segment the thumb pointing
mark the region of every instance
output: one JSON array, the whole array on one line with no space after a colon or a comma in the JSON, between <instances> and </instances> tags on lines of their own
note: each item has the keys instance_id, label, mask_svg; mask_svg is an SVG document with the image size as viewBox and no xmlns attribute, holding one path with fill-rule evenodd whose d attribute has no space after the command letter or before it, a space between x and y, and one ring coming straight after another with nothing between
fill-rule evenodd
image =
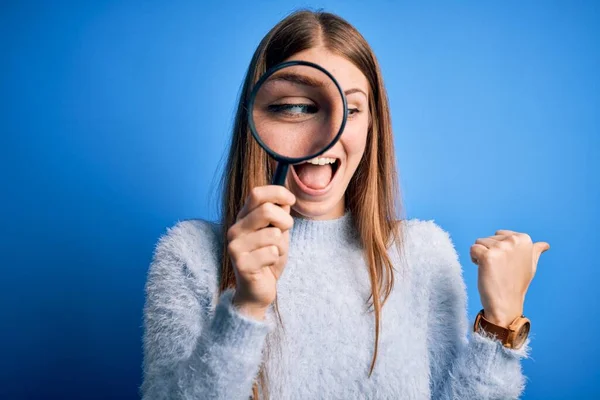
<instances>
[{"instance_id":1,"label":"thumb pointing","mask_svg":"<svg viewBox=\"0 0 600 400\"><path fill-rule=\"evenodd\" d=\"M546 242L537 242L533 244L534 256L534 260L536 264L539 260L541 254L550 249L550 245Z\"/></svg>"}]
</instances>

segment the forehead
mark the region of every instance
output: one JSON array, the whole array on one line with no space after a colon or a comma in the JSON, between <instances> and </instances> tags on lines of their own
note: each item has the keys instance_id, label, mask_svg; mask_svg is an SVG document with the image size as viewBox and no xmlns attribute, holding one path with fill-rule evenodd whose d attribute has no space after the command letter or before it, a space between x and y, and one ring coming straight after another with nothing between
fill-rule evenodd
<instances>
[{"instance_id":1,"label":"forehead","mask_svg":"<svg viewBox=\"0 0 600 400\"><path fill-rule=\"evenodd\" d=\"M298 60L311 62L321 66L331 73L338 82L344 91L355 88L361 89L368 94L369 85L367 80L363 73L350 61L343 57L333 53L322 47L316 47L297 53L285 61Z\"/></svg>"}]
</instances>

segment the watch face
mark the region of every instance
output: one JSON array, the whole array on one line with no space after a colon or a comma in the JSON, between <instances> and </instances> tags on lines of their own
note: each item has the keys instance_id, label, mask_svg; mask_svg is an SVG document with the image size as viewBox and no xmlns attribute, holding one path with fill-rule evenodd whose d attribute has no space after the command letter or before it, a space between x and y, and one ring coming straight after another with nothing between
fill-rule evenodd
<instances>
[{"instance_id":1,"label":"watch face","mask_svg":"<svg viewBox=\"0 0 600 400\"><path fill-rule=\"evenodd\" d=\"M531 323L527 322L522 325L515 338L514 345L513 347L518 350L525 342L529 334L530 330L530 324Z\"/></svg>"}]
</instances>

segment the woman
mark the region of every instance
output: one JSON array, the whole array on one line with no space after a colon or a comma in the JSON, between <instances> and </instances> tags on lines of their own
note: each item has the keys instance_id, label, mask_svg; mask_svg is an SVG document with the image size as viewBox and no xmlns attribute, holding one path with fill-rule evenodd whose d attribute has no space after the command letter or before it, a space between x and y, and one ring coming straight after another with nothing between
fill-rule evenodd
<instances>
[{"instance_id":1,"label":"woman","mask_svg":"<svg viewBox=\"0 0 600 400\"><path fill-rule=\"evenodd\" d=\"M525 385L519 360L526 355L525 327L519 340L501 336L513 322L526 327L522 314L524 297L541 253L550 247L545 243L533 243L527 235L503 230L490 237L478 239L471 249L471 258L479 267L479 289L484 310L467 341L466 294L457 255L447 234L432 222L396 221L397 201L395 162L388 104L377 61L363 37L350 24L330 13L301 11L286 17L265 36L251 61L239 105L223 186L223 219L218 225L198 220L180 222L160 240L149 272L145 318L143 397L147 399L349 399L517 399ZM347 93L349 119L340 141L322 156L336 161L332 165L301 164L290 169L285 187L269 186L274 165L249 134L244 106L254 83L270 66L292 59L309 61L320 65L332 73Z\"/></svg>"}]
</instances>

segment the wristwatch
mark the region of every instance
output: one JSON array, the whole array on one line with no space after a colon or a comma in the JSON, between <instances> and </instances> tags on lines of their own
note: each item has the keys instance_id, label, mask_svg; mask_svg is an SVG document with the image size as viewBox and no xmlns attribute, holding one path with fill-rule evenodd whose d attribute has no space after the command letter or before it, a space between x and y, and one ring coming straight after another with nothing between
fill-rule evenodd
<instances>
[{"instance_id":1,"label":"wristwatch","mask_svg":"<svg viewBox=\"0 0 600 400\"><path fill-rule=\"evenodd\" d=\"M517 317L507 328L494 324L484 318L484 310L482 309L478 314L475 320L474 327L475 332L494 335L499 340L500 340L504 347L517 350L521 348L525 342L530 332L530 320L523 316Z\"/></svg>"}]
</instances>

